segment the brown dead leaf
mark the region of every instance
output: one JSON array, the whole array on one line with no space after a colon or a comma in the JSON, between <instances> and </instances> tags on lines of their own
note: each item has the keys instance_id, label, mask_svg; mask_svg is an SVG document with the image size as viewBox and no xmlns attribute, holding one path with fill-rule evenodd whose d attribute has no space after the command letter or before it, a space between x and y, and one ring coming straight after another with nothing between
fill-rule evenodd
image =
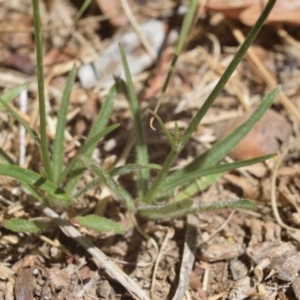
<instances>
[{"instance_id":1,"label":"brown dead leaf","mask_svg":"<svg viewBox=\"0 0 300 300\"><path fill-rule=\"evenodd\" d=\"M259 189L259 185L258 181L253 178L250 177L250 178L241 177L236 175L230 174L225 174L224 177L227 180L236 186L237 186L242 189L243 193L243 197L253 199L257 199L259 195L260 190Z\"/></svg>"},{"instance_id":2,"label":"brown dead leaf","mask_svg":"<svg viewBox=\"0 0 300 300\"><path fill-rule=\"evenodd\" d=\"M280 144L286 142L292 133L292 129L291 125L283 116L272 110L268 110L258 122L256 123L252 129L244 138L233 150L229 155L236 160L244 160L277 152L280 148ZM248 119L251 113L246 113L240 117L233 119L219 127L219 130L215 133L219 138L227 135Z\"/></svg>"},{"instance_id":3,"label":"brown dead leaf","mask_svg":"<svg viewBox=\"0 0 300 300\"><path fill-rule=\"evenodd\" d=\"M23 13L13 12L9 12L0 22L0 27L3 32L0 36L0 65L6 67L15 69L20 71L26 74L30 75L34 74L35 66L31 59L32 51L34 47L32 35L30 32L24 32L24 30L32 25L32 17Z\"/></svg>"},{"instance_id":4,"label":"brown dead leaf","mask_svg":"<svg viewBox=\"0 0 300 300\"><path fill-rule=\"evenodd\" d=\"M208 0L206 6L209 9L215 10L223 13L227 17L239 20L247 25L252 26L258 18L262 10L266 4L268 0L235 0L231 1L223 0ZM284 22L296 24L300 24L300 0L278 0L277 1L266 22L268 23L275 22Z\"/></svg>"}]
</instances>

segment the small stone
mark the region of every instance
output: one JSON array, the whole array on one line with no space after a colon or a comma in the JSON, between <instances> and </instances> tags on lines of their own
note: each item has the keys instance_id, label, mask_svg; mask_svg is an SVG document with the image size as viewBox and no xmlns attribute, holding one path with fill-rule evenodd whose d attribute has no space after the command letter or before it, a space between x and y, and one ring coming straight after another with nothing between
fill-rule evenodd
<instances>
[{"instance_id":1,"label":"small stone","mask_svg":"<svg viewBox=\"0 0 300 300\"><path fill-rule=\"evenodd\" d=\"M108 281L106 280L102 281L101 281L100 285L96 290L97 295L102 298L107 299L111 293L112 288L111 287Z\"/></svg>"}]
</instances>

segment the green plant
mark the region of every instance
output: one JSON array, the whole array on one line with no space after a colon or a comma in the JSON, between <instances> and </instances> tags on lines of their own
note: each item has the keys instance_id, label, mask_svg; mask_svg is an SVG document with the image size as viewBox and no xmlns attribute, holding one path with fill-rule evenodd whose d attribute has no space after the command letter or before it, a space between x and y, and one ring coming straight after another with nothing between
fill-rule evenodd
<instances>
[{"instance_id":1,"label":"green plant","mask_svg":"<svg viewBox=\"0 0 300 300\"><path fill-rule=\"evenodd\" d=\"M53 154L51 159L48 150L49 144L46 133L46 120L44 86L41 30L38 1L33 0L34 24L35 29L39 100L40 134L35 133L10 107L8 102L12 100L26 85L16 87L0 98L0 104L9 110L18 121L23 125L34 140L40 150L44 168L44 174L40 175L32 171L14 165L8 154L1 150L0 155L2 162L0 166L0 175L10 176L20 181L31 191L34 196L45 204L56 204L67 205L77 202L71 195L83 172L82 163L99 177L87 185L83 191L78 191L77 196L100 183L107 185L117 197L124 201L129 210L142 216L152 218L174 217L205 210L225 207L232 208L252 208L256 207L248 200L242 199L225 203L215 203L207 207L193 207L190 199L177 198L179 202L157 205L156 203L169 198L177 188L191 188L195 181L201 177L214 175L268 159L271 155L245 161L225 164L217 164L249 131L256 122L270 106L278 93L278 88L267 95L249 119L228 136L216 144L204 154L196 158L187 166L170 175L170 169L199 123L222 89L255 38L268 14L274 5L274 1L269 1L264 11L214 89L191 121L187 129L181 135L177 127L173 136L168 132L159 116L153 110L149 113L156 119L171 145L171 150L162 167L148 163L148 151L143 132L143 125L138 100L135 93L124 51L120 46L121 55L126 75L127 84L121 78L116 78L116 85L112 87L98 116L92 127L84 145L67 165L63 167L64 147L64 129L66 125L66 118L71 90L76 76L76 70L75 65L70 74L64 91L58 116L58 120L53 148ZM115 129L119 125L113 125L105 128L112 113L114 100L118 91L124 93L129 102L135 133L136 165L126 165L108 172L91 159L92 153L100 139ZM164 94L177 59L181 52L192 22L195 13L197 1L193 0L184 21L179 41L162 94ZM138 206L132 196L113 177L131 172L137 172L137 186L139 203L146 203L148 207ZM152 168L160 170L149 188L149 172ZM95 220L89 216L88 222L80 222L85 226L95 228ZM107 223L112 224L109 219Z\"/></svg>"},{"instance_id":2,"label":"green plant","mask_svg":"<svg viewBox=\"0 0 300 300\"><path fill-rule=\"evenodd\" d=\"M42 174L17 166L5 151L0 148L0 175L12 177L20 181L33 196L43 204L44 210L53 220L53 222L43 220L26 220L15 218L3 221L1 225L11 230L35 233L49 227L55 221L65 233L71 225L58 216L52 209L50 213L48 207L62 207L74 204L79 196L100 183L106 185L125 205L131 213L147 218L156 219L181 217L188 214L224 208L233 208L254 209L255 205L250 200L240 199L236 201L218 202L204 206L193 206L193 201L185 195L194 194L196 183L199 178L206 177L202 189L218 178L220 173L252 164L270 158L272 154L254 159L226 164L218 162L237 145L270 106L280 90L274 90L264 98L258 107L247 121L201 156L197 157L187 166L175 172L170 174L170 169L185 146L203 117L223 88L256 36L272 8L276 0L270 0L250 33L216 86L183 133L176 127L173 135L169 133L157 112L160 100L155 110L149 112L157 122L171 145L171 150L162 167L148 162L148 147L145 141L142 119L138 100L135 93L129 69L123 49L120 49L126 76L126 82L116 77L116 84L111 88L101 109L86 139L85 143L73 158L64 166L64 131L71 90L76 76L76 67L71 71L64 91L59 112L52 157L48 152L49 144L46 133L46 121L41 30L39 15L39 0L32 0L34 10L34 19L38 82L40 131L39 135L25 123L11 108L8 103L16 97L22 89L27 88L26 84L14 88L0 98L0 109L6 108L25 129L32 138L40 151L44 170ZM113 108L114 100L118 92L124 93L128 100L134 128L136 159L136 164L129 164L107 171L90 158L100 139L104 137L118 127L117 124L107 127ZM79 243L92 255L97 255L98 260L115 278L121 274L119 281L134 294L142 295L135 283L125 274L108 263L104 255L82 236L76 230L72 237ZM117 223L99 216L89 215L72 219L71 223L76 224L99 231L110 230L119 234L124 232L123 228ZM198 0L191 0L189 10L185 17L179 41L162 93L164 95L177 59L182 50L193 20ZM137 200L113 178L131 172L137 172ZM90 182L81 190L74 193L74 189L78 184L83 173L84 168L88 168L97 175L96 179ZM150 169L159 170L150 186ZM181 190L173 202L167 201L173 193L177 189ZM140 299L148 299L146 295ZM87 6L89 1L84 1Z\"/></svg>"}]
</instances>

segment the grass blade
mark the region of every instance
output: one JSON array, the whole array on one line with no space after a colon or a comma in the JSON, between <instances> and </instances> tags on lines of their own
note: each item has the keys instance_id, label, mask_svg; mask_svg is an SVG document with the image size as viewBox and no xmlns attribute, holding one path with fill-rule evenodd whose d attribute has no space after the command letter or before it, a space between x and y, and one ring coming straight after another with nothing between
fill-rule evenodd
<instances>
[{"instance_id":1,"label":"grass blade","mask_svg":"<svg viewBox=\"0 0 300 300\"><path fill-rule=\"evenodd\" d=\"M151 206L140 208L139 207L138 213L140 216L149 218L150 219L157 219L174 217L182 215L182 212L188 211L193 204L193 201L190 199L184 199L184 200L169 204Z\"/></svg>"},{"instance_id":2,"label":"grass blade","mask_svg":"<svg viewBox=\"0 0 300 300\"><path fill-rule=\"evenodd\" d=\"M206 100L203 105L198 111L194 117L185 131L183 135L188 137L181 142L181 148L182 150L189 138L196 129L203 117L211 106L224 87L227 82L253 42L264 23L275 4L276 0L269 0L258 19L249 33L247 37L239 49L229 65L219 80L215 87Z\"/></svg>"},{"instance_id":3,"label":"grass blade","mask_svg":"<svg viewBox=\"0 0 300 300\"><path fill-rule=\"evenodd\" d=\"M36 49L37 73L38 86L39 112L40 129L41 145L41 152L44 165L46 173L49 179L52 180L53 176L52 175L52 167L49 154L48 147L47 129L46 112L46 106L44 84L43 56L42 35L42 30L40 21L39 8L39 0L32 0L33 8L34 30L35 41Z\"/></svg>"},{"instance_id":4,"label":"grass blade","mask_svg":"<svg viewBox=\"0 0 300 300\"><path fill-rule=\"evenodd\" d=\"M175 68L175 66L179 56L183 49L187 38L191 28L192 23L194 19L195 14L197 11L198 1L196 0L191 0L190 3L189 8L184 18L177 46L173 57L172 58L171 65L168 71L167 77L164 83L161 94L159 98L155 107L154 111L156 114L158 110L166 91L173 73ZM152 124L152 120L151 118L150 124Z\"/></svg>"},{"instance_id":5,"label":"grass blade","mask_svg":"<svg viewBox=\"0 0 300 300\"><path fill-rule=\"evenodd\" d=\"M0 148L0 164L2 164L15 165L14 161ZM31 194L31 195L41 202L42 202L42 198L41 197L38 193L32 186L27 184L24 182L23 181L23 185Z\"/></svg>"},{"instance_id":6,"label":"grass blade","mask_svg":"<svg viewBox=\"0 0 300 300\"><path fill-rule=\"evenodd\" d=\"M192 161L191 166L193 166L193 170L188 168L184 168L175 173L171 176L165 180L160 196L161 197L166 197L172 194L177 187L181 187L195 180L205 176L228 171L234 170L240 168L260 162L264 161L271 158L277 154L270 154L264 156L252 159L241 161L231 163L227 163L211 167L205 168L206 169L199 168L195 169Z\"/></svg>"},{"instance_id":7,"label":"grass blade","mask_svg":"<svg viewBox=\"0 0 300 300\"><path fill-rule=\"evenodd\" d=\"M209 211L213 211L221 209L238 209L253 210L257 209L256 204L251 201L247 199L242 199L231 201L219 202L215 202L207 205L203 205L196 207L191 205L193 204L192 200L185 199L178 202L171 204L165 205L161 207L158 207L157 212L155 211L155 207L147 208L143 208L139 211L140 215L148 218L155 219L175 218L184 216L188 214L200 213ZM178 209L172 209L168 211L168 207L179 203L183 205Z\"/></svg>"},{"instance_id":8,"label":"grass blade","mask_svg":"<svg viewBox=\"0 0 300 300\"><path fill-rule=\"evenodd\" d=\"M114 100L117 95L117 91L114 85L110 90L95 121L94 122L89 134L85 142L88 143L96 136L105 129L108 123L113 110L113 106ZM75 162L73 169L75 175L70 179L68 181L66 188L67 192L71 193L78 182L81 176L80 168L81 168L79 163ZM91 157L92 154L97 144L95 144L91 147L84 153L86 157ZM65 174L63 177L64 178Z\"/></svg>"},{"instance_id":9,"label":"grass blade","mask_svg":"<svg viewBox=\"0 0 300 300\"><path fill-rule=\"evenodd\" d=\"M110 126L94 136L89 141L85 143L67 165L61 175L60 182L62 182L70 172L72 169L76 169L72 171L75 173L77 169L78 171L77 165L78 167L78 156L81 155L85 154L90 151L92 147L94 150L94 146L98 144L101 138L105 136L114 130L120 125L116 124ZM68 182L67 186L68 188L68 184L71 182Z\"/></svg>"},{"instance_id":10,"label":"grass blade","mask_svg":"<svg viewBox=\"0 0 300 300\"><path fill-rule=\"evenodd\" d=\"M92 0L85 0L84 2L78 11L75 17L75 22L77 22L86 10L90 4Z\"/></svg>"},{"instance_id":11,"label":"grass blade","mask_svg":"<svg viewBox=\"0 0 300 300\"><path fill-rule=\"evenodd\" d=\"M133 122L134 132L136 141L135 146L137 159L136 160L138 164L148 164L148 153L143 130L144 126L143 126L139 104L138 100L135 93L131 76L125 53L123 47L119 45L123 65L125 73L127 84L121 79L119 77L118 82L122 91L125 95L129 102L130 109ZM139 197L141 200L145 193L148 186L149 178L150 174L149 170L143 170L138 173L138 177L137 184Z\"/></svg>"},{"instance_id":12,"label":"grass blade","mask_svg":"<svg viewBox=\"0 0 300 300\"><path fill-rule=\"evenodd\" d=\"M198 178L195 174L200 174L200 170L206 169L216 163L233 149L251 129L256 122L261 118L264 113L271 105L275 98L279 92L279 87L266 96L262 101L258 108L254 111L250 118L222 140L217 143L209 150L202 155L196 158L189 164L184 168L177 171L167 178L164 182L169 182L173 189L175 186L175 182L178 180L185 179L188 174L192 174L191 177L195 175L195 179ZM165 194L166 196L171 193L172 188ZM201 176L209 175L208 173Z\"/></svg>"},{"instance_id":13,"label":"grass blade","mask_svg":"<svg viewBox=\"0 0 300 300\"><path fill-rule=\"evenodd\" d=\"M0 102L11 114L25 129L28 134L32 137L38 146L40 146L40 141L38 136L36 132L32 129L30 127L13 109L2 99L2 96L0 99Z\"/></svg>"},{"instance_id":14,"label":"grass blade","mask_svg":"<svg viewBox=\"0 0 300 300\"><path fill-rule=\"evenodd\" d=\"M122 199L128 208L133 212L137 211L136 210L133 199L132 198L128 193L127 191L123 189L121 185L116 182L110 175L109 173L102 168L93 160L89 158L82 156L81 155L80 159L86 167L87 167L91 170L100 178L102 183L106 185L111 191L121 199Z\"/></svg>"},{"instance_id":15,"label":"grass blade","mask_svg":"<svg viewBox=\"0 0 300 300\"><path fill-rule=\"evenodd\" d=\"M0 147L0 163L13 164L14 164L14 162Z\"/></svg>"},{"instance_id":16,"label":"grass blade","mask_svg":"<svg viewBox=\"0 0 300 300\"><path fill-rule=\"evenodd\" d=\"M162 184L170 169L176 160L178 156L185 146L188 140L192 134L196 129L203 117L206 113L224 87L228 80L231 76L257 35L268 16L274 5L276 1L274 0L269 0L266 6L262 12L259 18L251 30L244 42L223 74L215 87L206 100L202 107L201 107L193 118L183 135L185 138L181 140L178 146L178 150L172 150L166 159L159 174L157 176L151 187L148 190L144 198L145 202L149 203L153 202L156 194L161 184Z\"/></svg>"},{"instance_id":17,"label":"grass blade","mask_svg":"<svg viewBox=\"0 0 300 300\"><path fill-rule=\"evenodd\" d=\"M11 89L7 92L1 96L2 100L8 103L17 97L20 93L22 91L25 89L27 89L29 85L29 83L25 83ZM0 109L1 111L4 107L1 103L0 105Z\"/></svg>"},{"instance_id":18,"label":"grass blade","mask_svg":"<svg viewBox=\"0 0 300 300\"><path fill-rule=\"evenodd\" d=\"M116 87L112 86L109 91L108 95L107 95L105 100L97 117L93 124L89 134L86 141L87 142L106 127L108 123L112 113L113 109L114 99L116 98L117 94ZM86 156L90 156L93 152L94 148L89 150L86 154Z\"/></svg>"},{"instance_id":19,"label":"grass blade","mask_svg":"<svg viewBox=\"0 0 300 300\"><path fill-rule=\"evenodd\" d=\"M178 193L177 192L174 196L174 201L180 201L186 198L191 198L196 194L206 189L218 180L224 174L222 173L216 173L211 175L210 175L203 177L202 177L198 180L197 180L186 186L183 190ZM157 200L157 201L161 201L164 199L163 198Z\"/></svg>"},{"instance_id":20,"label":"grass blade","mask_svg":"<svg viewBox=\"0 0 300 300\"><path fill-rule=\"evenodd\" d=\"M221 202L217 202L206 205L202 205L198 207L193 208L193 211L196 212L200 212L213 211L221 209L238 209L253 210L257 209L257 205L250 200L246 199L240 199L238 200Z\"/></svg>"},{"instance_id":21,"label":"grass blade","mask_svg":"<svg viewBox=\"0 0 300 300\"><path fill-rule=\"evenodd\" d=\"M131 173L139 171L145 169L161 169L161 166L156 164L148 164L144 165L134 164L128 164L118 167L115 168L109 171L110 176L112 177L116 176L120 176Z\"/></svg>"},{"instance_id":22,"label":"grass blade","mask_svg":"<svg viewBox=\"0 0 300 300\"><path fill-rule=\"evenodd\" d=\"M0 175L7 176L11 177L21 182L35 187L45 192L57 200L61 200L63 202L61 203L70 204L77 202L63 190L59 187L55 185L50 181L44 178L38 174L33 171L16 166L12 165L4 164L0 164Z\"/></svg>"},{"instance_id":23,"label":"grass blade","mask_svg":"<svg viewBox=\"0 0 300 300\"><path fill-rule=\"evenodd\" d=\"M183 169L178 171L178 174L183 173L194 171L197 169L202 168L200 169L206 168L217 162L231 151L246 135L251 129L258 120L262 117L265 112L271 105L278 94L281 88L277 88L264 97L261 103L257 108L252 114L248 120L238 127L231 133L223 139L215 144L212 148L202 155L198 157Z\"/></svg>"},{"instance_id":24,"label":"grass blade","mask_svg":"<svg viewBox=\"0 0 300 300\"><path fill-rule=\"evenodd\" d=\"M153 169L158 169L162 168L160 166L155 164L142 165L130 164L126 164L128 165L118 167L108 171L111 177L118 176L119 176L140 170L144 168ZM101 178L97 178L86 184L86 186L77 192L74 196L76 198L80 196L90 190L93 189L101 183Z\"/></svg>"},{"instance_id":25,"label":"grass blade","mask_svg":"<svg viewBox=\"0 0 300 300\"><path fill-rule=\"evenodd\" d=\"M163 132L167 138L172 148L172 149L176 149L176 144L173 138L165 126L161 118L153 111L149 109L150 114L157 120ZM178 128L177 126L174 128Z\"/></svg>"},{"instance_id":26,"label":"grass blade","mask_svg":"<svg viewBox=\"0 0 300 300\"><path fill-rule=\"evenodd\" d=\"M64 146L64 133L66 125L67 119L67 114L69 103L70 96L71 92L74 82L76 74L76 69L75 65L74 65L69 75L63 94L60 107L58 114L57 121L56 132L53 147L53 155L52 159L53 167L53 182L58 184L62 170L63 166Z\"/></svg>"}]
</instances>

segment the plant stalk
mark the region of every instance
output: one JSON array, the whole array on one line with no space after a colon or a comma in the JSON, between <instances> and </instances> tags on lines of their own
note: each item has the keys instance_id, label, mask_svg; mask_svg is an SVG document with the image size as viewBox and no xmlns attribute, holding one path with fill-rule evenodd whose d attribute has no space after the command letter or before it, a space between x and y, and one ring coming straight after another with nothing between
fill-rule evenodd
<instances>
[{"instance_id":1,"label":"plant stalk","mask_svg":"<svg viewBox=\"0 0 300 300\"><path fill-rule=\"evenodd\" d=\"M52 168L48 148L47 130L46 113L45 101L44 80L43 60L42 39L42 32L40 20L39 9L39 0L32 0L33 7L34 25L35 42L36 48L37 70L38 91L39 101L39 111L40 125L41 147L41 153L45 169L47 175L49 180L52 180Z\"/></svg>"},{"instance_id":2,"label":"plant stalk","mask_svg":"<svg viewBox=\"0 0 300 300\"><path fill-rule=\"evenodd\" d=\"M176 150L171 150L171 151L164 163L161 170L146 194L143 200L147 203L153 203L156 194L160 186L164 180L173 164L182 150L185 146L189 139L192 134L196 129L203 117L211 106L227 82L253 42L275 4L276 0L269 0L266 6L245 40L234 57L229 65L226 70L221 77L215 87L206 100L202 107L198 111L183 134L184 138L180 141Z\"/></svg>"}]
</instances>

